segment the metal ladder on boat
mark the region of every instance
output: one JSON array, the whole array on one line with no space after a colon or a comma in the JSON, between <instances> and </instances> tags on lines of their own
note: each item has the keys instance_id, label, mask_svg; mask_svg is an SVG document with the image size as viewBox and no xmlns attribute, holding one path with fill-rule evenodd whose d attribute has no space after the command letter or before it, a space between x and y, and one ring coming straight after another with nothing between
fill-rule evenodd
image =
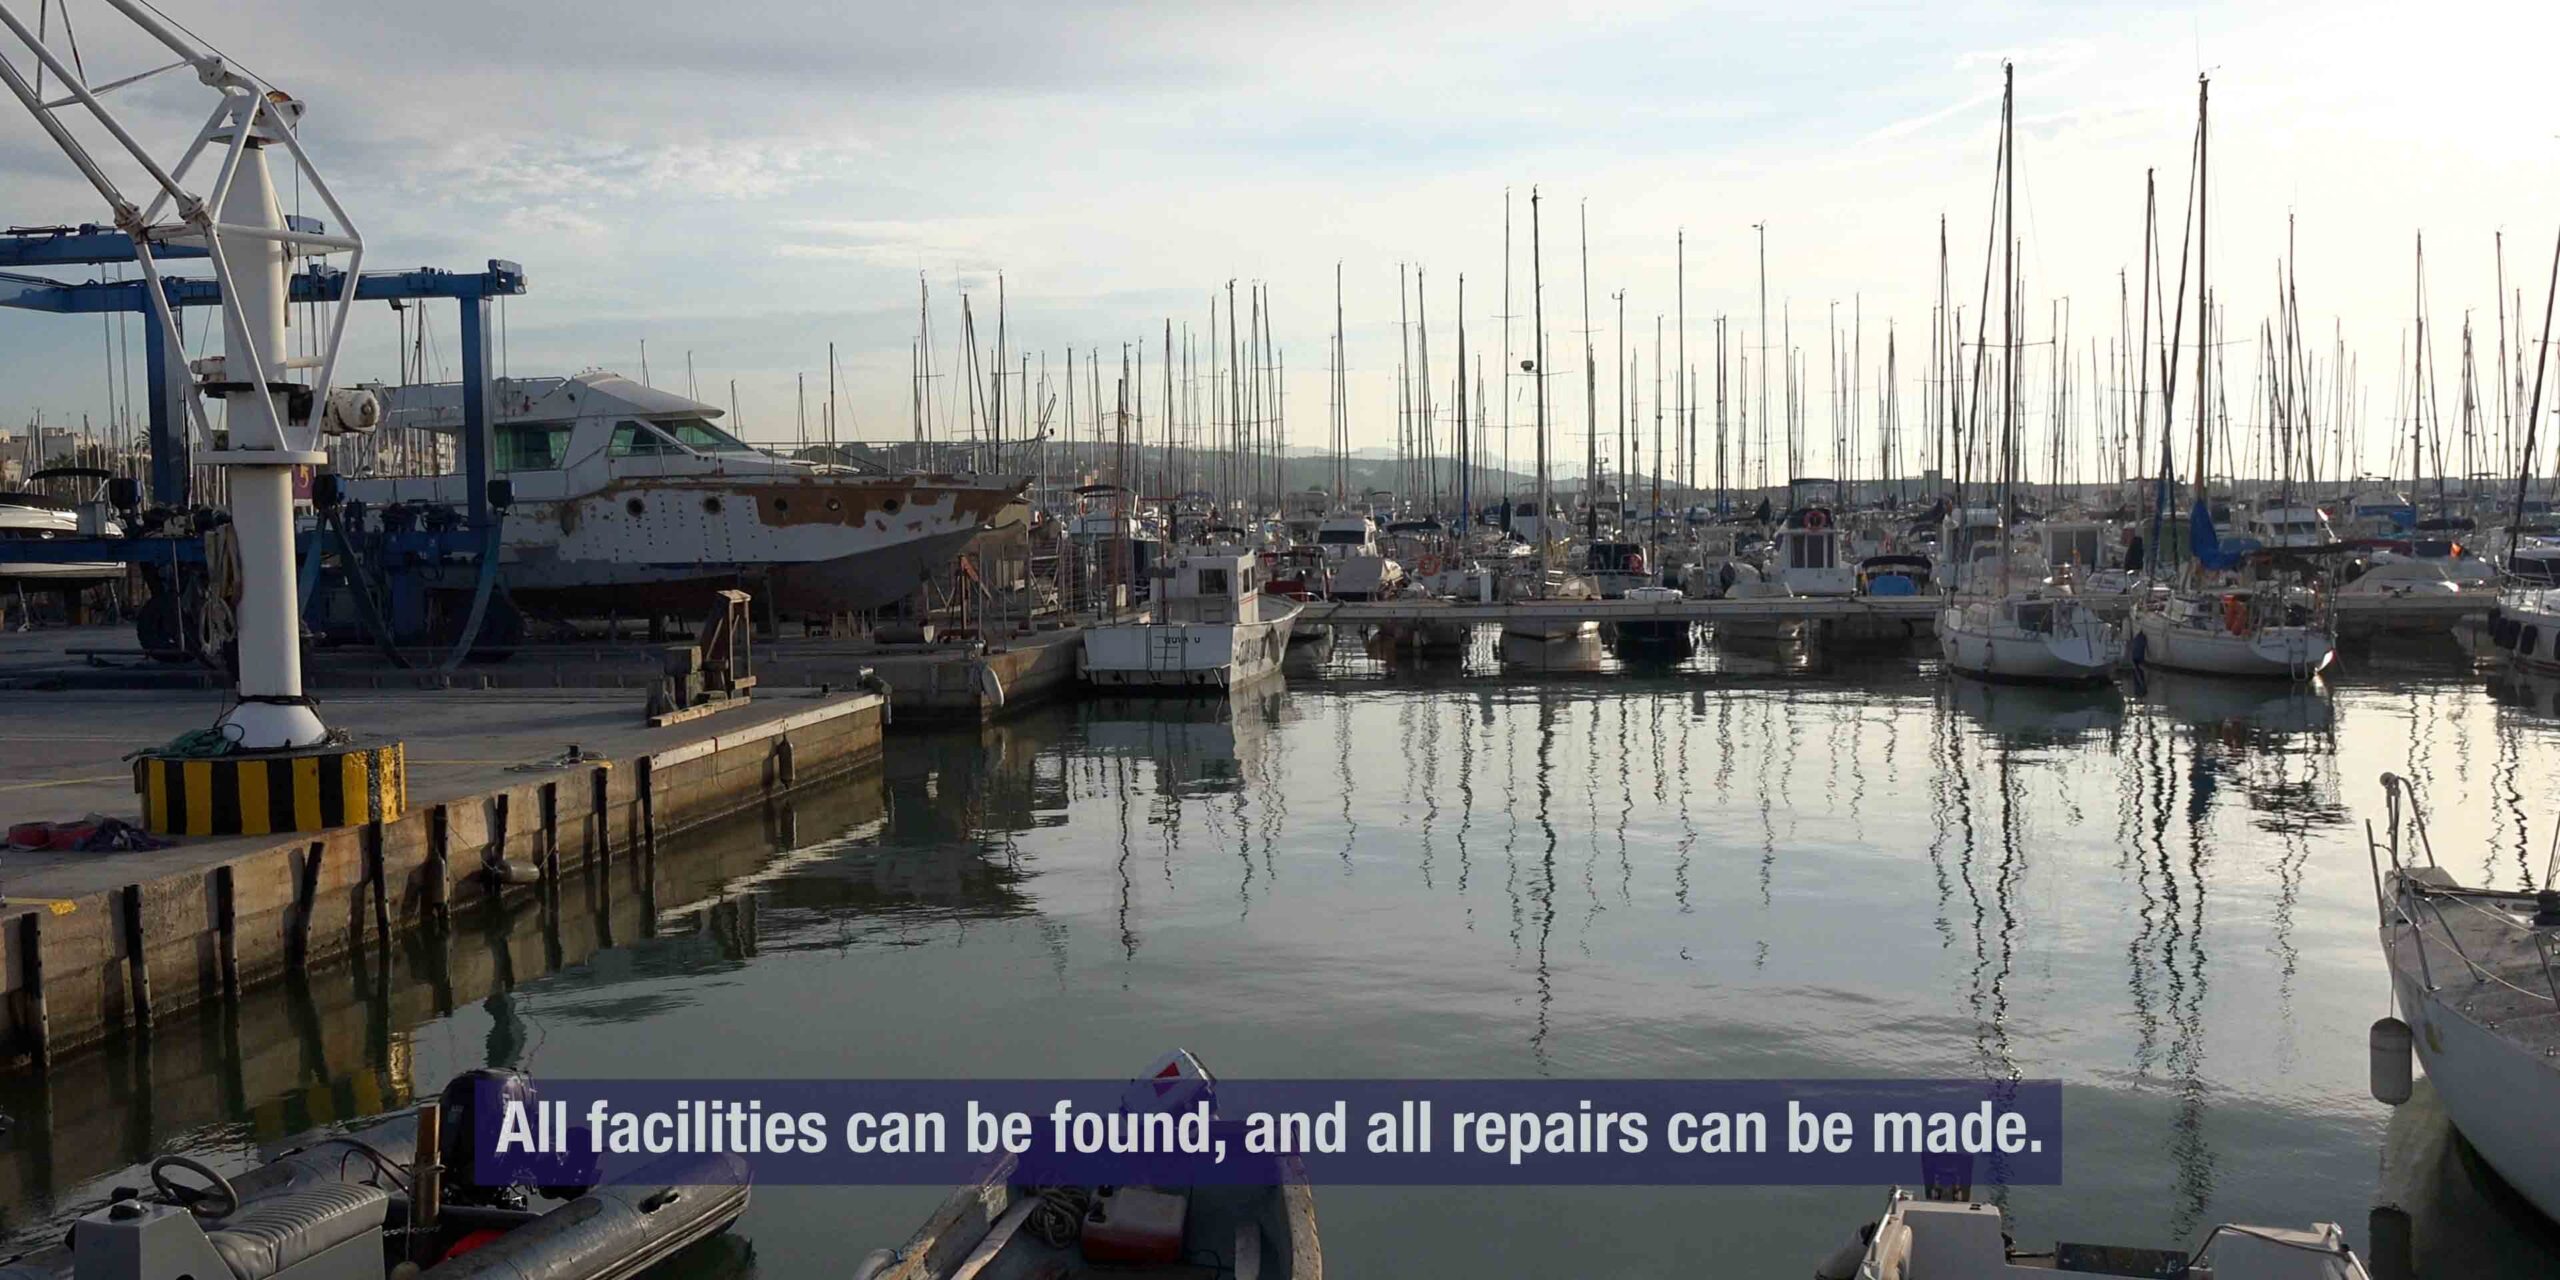
<instances>
[{"instance_id":1,"label":"metal ladder on boat","mask_svg":"<svg viewBox=\"0 0 2560 1280\"><path fill-rule=\"evenodd\" d=\"M1187 637L1185 629L1171 626L1159 626L1148 629L1147 655L1149 670L1182 670L1185 664L1184 659Z\"/></svg>"}]
</instances>

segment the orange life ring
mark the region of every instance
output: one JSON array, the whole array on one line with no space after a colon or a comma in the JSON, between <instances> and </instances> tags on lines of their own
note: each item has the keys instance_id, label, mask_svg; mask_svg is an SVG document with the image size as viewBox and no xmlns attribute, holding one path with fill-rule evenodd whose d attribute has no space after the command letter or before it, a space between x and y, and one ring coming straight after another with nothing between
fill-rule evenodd
<instances>
[{"instance_id":1,"label":"orange life ring","mask_svg":"<svg viewBox=\"0 0 2560 1280\"><path fill-rule=\"evenodd\" d=\"M2247 634L2247 608L2244 599L2237 595L2226 595L2223 599L2223 619L2226 629L2235 636Z\"/></svg>"},{"instance_id":2,"label":"orange life ring","mask_svg":"<svg viewBox=\"0 0 2560 1280\"><path fill-rule=\"evenodd\" d=\"M1416 569L1420 576L1428 577L1439 573L1442 567L1439 556L1433 554L1425 554L1418 558Z\"/></svg>"},{"instance_id":3,"label":"orange life ring","mask_svg":"<svg viewBox=\"0 0 2560 1280\"><path fill-rule=\"evenodd\" d=\"M1821 529L1829 527L1832 518L1827 510L1819 508L1807 510L1803 518L1803 526L1808 529Z\"/></svg>"}]
</instances>

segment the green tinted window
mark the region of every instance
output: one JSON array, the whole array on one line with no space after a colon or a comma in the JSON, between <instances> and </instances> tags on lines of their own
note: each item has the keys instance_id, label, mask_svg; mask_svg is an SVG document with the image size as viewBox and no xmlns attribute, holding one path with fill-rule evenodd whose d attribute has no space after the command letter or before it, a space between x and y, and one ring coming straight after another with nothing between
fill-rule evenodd
<instances>
[{"instance_id":1,"label":"green tinted window","mask_svg":"<svg viewBox=\"0 0 2560 1280\"><path fill-rule=\"evenodd\" d=\"M683 450L652 426L632 420L624 420L616 426L609 448L610 455L615 457L681 454Z\"/></svg>"},{"instance_id":2,"label":"green tinted window","mask_svg":"<svg viewBox=\"0 0 2560 1280\"><path fill-rule=\"evenodd\" d=\"M567 425L532 424L501 426L497 433L497 464L501 471L557 469L561 467L570 430Z\"/></svg>"},{"instance_id":3,"label":"green tinted window","mask_svg":"<svg viewBox=\"0 0 2560 1280\"><path fill-rule=\"evenodd\" d=\"M701 418L656 420L652 425L671 436L678 442L698 452L752 452L752 446L748 445Z\"/></svg>"}]
</instances>

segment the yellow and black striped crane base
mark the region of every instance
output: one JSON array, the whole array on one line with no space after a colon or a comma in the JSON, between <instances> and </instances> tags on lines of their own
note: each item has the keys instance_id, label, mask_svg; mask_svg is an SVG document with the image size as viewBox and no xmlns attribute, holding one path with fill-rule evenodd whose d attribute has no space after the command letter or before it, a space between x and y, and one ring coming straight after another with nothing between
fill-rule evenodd
<instances>
[{"instance_id":1,"label":"yellow and black striped crane base","mask_svg":"<svg viewBox=\"0 0 2560 1280\"><path fill-rule=\"evenodd\" d=\"M398 741L361 738L353 742L288 751L201 757L146 755L135 758L135 782L147 830L161 835L218 836L303 832L398 818L406 806L405 749Z\"/></svg>"}]
</instances>

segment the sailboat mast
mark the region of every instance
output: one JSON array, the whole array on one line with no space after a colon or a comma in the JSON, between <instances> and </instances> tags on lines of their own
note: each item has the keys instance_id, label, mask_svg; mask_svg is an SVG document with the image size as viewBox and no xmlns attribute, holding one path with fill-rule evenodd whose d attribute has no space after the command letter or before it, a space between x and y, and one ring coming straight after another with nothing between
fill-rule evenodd
<instances>
[{"instance_id":1,"label":"sailboat mast","mask_svg":"<svg viewBox=\"0 0 2560 1280\"><path fill-rule=\"evenodd\" d=\"M2207 240L2208 123L2209 80L2200 74L2196 185L2197 297L2200 327L2196 361L2196 445L2195 498L2200 503L2208 500L2206 473L2207 407L2211 397L2207 391L2209 341L2211 333L2206 284Z\"/></svg>"},{"instance_id":2,"label":"sailboat mast","mask_svg":"<svg viewBox=\"0 0 2560 1280\"><path fill-rule=\"evenodd\" d=\"M2016 462L2015 421L2018 351L2015 329L2016 298L2014 200L2013 64L2004 63L2004 93L2002 111L2003 206L2001 211L2003 255L2003 385L2001 469L1997 515L2000 537L2000 595L2009 593L2012 542L2007 530L2012 516L2014 472Z\"/></svg>"},{"instance_id":3,"label":"sailboat mast","mask_svg":"<svg viewBox=\"0 0 2560 1280\"><path fill-rule=\"evenodd\" d=\"M1334 499L1336 504L1347 503L1347 443L1348 410L1344 399L1348 385L1344 375L1344 335L1342 295L1342 265L1337 261L1336 284L1336 329L1334 335L1333 389L1334 411L1333 433L1334 461Z\"/></svg>"},{"instance_id":4,"label":"sailboat mast","mask_svg":"<svg viewBox=\"0 0 2560 1280\"><path fill-rule=\"evenodd\" d=\"M1674 395L1676 400L1673 421L1675 437L1687 419L1686 371L1688 367L1685 351L1685 227L1676 231L1675 246L1675 344ZM1661 451L1662 442L1657 438L1656 467L1658 473L1667 465L1667 457Z\"/></svg>"},{"instance_id":5,"label":"sailboat mast","mask_svg":"<svg viewBox=\"0 0 2560 1280\"><path fill-rule=\"evenodd\" d=\"M1504 377L1500 387L1503 403L1501 465L1503 470L1504 508L1502 526L1506 532L1511 529L1513 500L1509 490L1512 398L1507 391L1514 371L1512 336L1512 206L1510 189L1506 187L1504 193L1504 246L1503 361Z\"/></svg>"},{"instance_id":6,"label":"sailboat mast","mask_svg":"<svg viewBox=\"0 0 2560 1280\"><path fill-rule=\"evenodd\" d=\"M1587 199L1579 205L1580 229L1580 262L1583 332L1585 340L1586 394L1586 462L1584 482L1586 513L1586 540L1596 542L1598 538L1599 458L1596 413L1596 358L1593 348L1590 309L1590 285L1588 271Z\"/></svg>"},{"instance_id":7,"label":"sailboat mast","mask_svg":"<svg viewBox=\"0 0 2560 1280\"><path fill-rule=\"evenodd\" d=\"M1466 360L1464 278L1462 272L1457 279L1457 311L1455 399L1456 413L1453 422L1453 438L1456 442L1458 506L1456 533L1462 547L1472 521L1471 473L1475 460L1467 432L1469 403L1466 380Z\"/></svg>"},{"instance_id":8,"label":"sailboat mast","mask_svg":"<svg viewBox=\"0 0 2560 1280\"><path fill-rule=\"evenodd\" d=\"M1538 190L1533 186L1531 199L1533 266L1533 354L1529 371L1533 377L1535 393L1536 453L1536 513L1541 569L1550 568L1551 532L1548 528L1550 481L1548 446L1545 341L1543 322L1542 249Z\"/></svg>"}]
</instances>

